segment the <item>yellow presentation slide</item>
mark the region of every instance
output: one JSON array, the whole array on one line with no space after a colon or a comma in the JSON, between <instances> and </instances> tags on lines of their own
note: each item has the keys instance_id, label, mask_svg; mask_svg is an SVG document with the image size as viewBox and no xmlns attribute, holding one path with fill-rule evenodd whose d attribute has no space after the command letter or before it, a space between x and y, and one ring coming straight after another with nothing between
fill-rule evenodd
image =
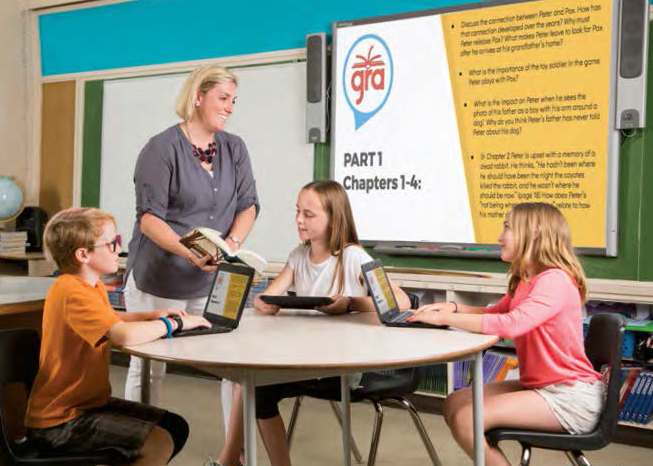
<instances>
[{"instance_id":1,"label":"yellow presentation slide","mask_svg":"<svg viewBox=\"0 0 653 466\"><path fill-rule=\"evenodd\" d=\"M374 270L374 274L378 283L380 287L380 290L385 299L385 300L388 305L388 309L394 309L398 307L393 295L390 285L386 277L384 272L382 268L378 268Z\"/></svg>"},{"instance_id":2,"label":"yellow presentation slide","mask_svg":"<svg viewBox=\"0 0 653 466\"><path fill-rule=\"evenodd\" d=\"M505 214L511 205L521 202L549 202L559 207L570 222L576 247L604 247L605 241L606 186L610 84L611 1L560 0L543 2L529 2L441 15L463 160L476 241L480 243L495 243Z\"/></svg>"},{"instance_id":3,"label":"yellow presentation slide","mask_svg":"<svg viewBox=\"0 0 653 466\"><path fill-rule=\"evenodd\" d=\"M230 277L227 291L225 303L224 317L232 319L236 319L241 303L244 299L245 291L247 285L248 277L244 275L234 274L230 274Z\"/></svg>"}]
</instances>

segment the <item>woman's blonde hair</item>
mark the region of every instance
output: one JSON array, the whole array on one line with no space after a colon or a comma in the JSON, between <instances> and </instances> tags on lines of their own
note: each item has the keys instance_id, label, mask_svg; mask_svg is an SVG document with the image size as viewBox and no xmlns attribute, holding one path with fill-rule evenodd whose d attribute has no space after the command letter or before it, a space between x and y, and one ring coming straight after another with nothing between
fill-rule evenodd
<instances>
[{"instance_id":1,"label":"woman's blonde hair","mask_svg":"<svg viewBox=\"0 0 653 466\"><path fill-rule=\"evenodd\" d=\"M327 214L329 219L327 230L328 246L330 253L337 257L337 263L331 286L335 283L336 275L338 279L338 293L342 293L344 285L343 251L349 245L360 245L349 200L346 191L340 183L330 180L320 180L309 183L303 187L301 191L309 190L315 192L320 199L323 208Z\"/></svg>"},{"instance_id":2,"label":"woman's blonde hair","mask_svg":"<svg viewBox=\"0 0 653 466\"><path fill-rule=\"evenodd\" d=\"M509 294L513 297L520 280L527 279L527 267L539 269L552 268L559 268L566 272L577 284L582 301L586 299L587 289L586 279L581 265L572 247L570 228L563 214L554 206L549 203L523 203L515 205L507 216L508 225L513 232L514 248L514 255L509 272Z\"/></svg>"},{"instance_id":3,"label":"woman's blonde hair","mask_svg":"<svg viewBox=\"0 0 653 466\"><path fill-rule=\"evenodd\" d=\"M205 94L217 84L232 82L236 85L238 84L236 76L232 72L225 68L215 65L206 65L199 67L192 71L184 83L176 102L175 109L177 115L184 121L190 121L194 115L196 110L196 100L198 94Z\"/></svg>"},{"instance_id":4,"label":"woman's blonde hair","mask_svg":"<svg viewBox=\"0 0 653 466\"><path fill-rule=\"evenodd\" d=\"M96 208L82 207L63 210L54 215L47 224L44 233L44 244L48 257L56 263L61 272L68 273L76 273L81 265L75 257L75 251L80 248L85 248L92 250L96 241L102 234L104 225L108 222L115 224L115 219L111 214Z\"/></svg>"}]
</instances>

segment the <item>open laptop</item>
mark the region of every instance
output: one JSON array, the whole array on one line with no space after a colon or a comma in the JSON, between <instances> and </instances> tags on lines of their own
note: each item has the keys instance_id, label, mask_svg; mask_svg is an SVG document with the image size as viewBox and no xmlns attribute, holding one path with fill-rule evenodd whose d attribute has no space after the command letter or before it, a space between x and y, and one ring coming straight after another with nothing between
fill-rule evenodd
<instances>
[{"instance_id":1,"label":"open laptop","mask_svg":"<svg viewBox=\"0 0 653 466\"><path fill-rule=\"evenodd\" d=\"M224 263L219 263L205 307L203 315L213 326L206 328L198 328L182 331L174 334L175 338L187 336L212 334L229 332L238 327L253 278L255 269L242 265Z\"/></svg>"},{"instance_id":2,"label":"open laptop","mask_svg":"<svg viewBox=\"0 0 653 466\"><path fill-rule=\"evenodd\" d=\"M362 269L363 275L376 310L380 320L385 326L406 327L431 328L447 328L447 326L440 326L416 322L406 322L407 318L414 314L413 312L400 310L393 291L382 264L381 260L375 260L362 265Z\"/></svg>"}]
</instances>

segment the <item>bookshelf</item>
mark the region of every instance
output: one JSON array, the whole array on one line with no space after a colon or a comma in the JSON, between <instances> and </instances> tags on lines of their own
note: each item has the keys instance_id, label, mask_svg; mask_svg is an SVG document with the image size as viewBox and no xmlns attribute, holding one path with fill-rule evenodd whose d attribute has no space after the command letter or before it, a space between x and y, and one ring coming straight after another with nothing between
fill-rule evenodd
<instances>
[{"instance_id":1,"label":"bookshelf","mask_svg":"<svg viewBox=\"0 0 653 466\"><path fill-rule=\"evenodd\" d=\"M48 261L42 252L23 252L12 254L0 254L0 275L20 276L41 277L50 276L56 269L56 265L52 262Z\"/></svg>"}]
</instances>

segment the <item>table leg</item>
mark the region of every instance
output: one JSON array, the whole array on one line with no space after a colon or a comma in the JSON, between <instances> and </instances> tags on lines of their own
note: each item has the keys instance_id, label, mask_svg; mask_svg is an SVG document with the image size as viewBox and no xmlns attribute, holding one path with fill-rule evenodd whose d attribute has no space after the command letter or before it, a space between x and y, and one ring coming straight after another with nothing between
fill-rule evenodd
<instances>
[{"instance_id":1,"label":"table leg","mask_svg":"<svg viewBox=\"0 0 653 466\"><path fill-rule=\"evenodd\" d=\"M351 423L350 400L349 377L348 375L341 375L341 395L342 427L342 438L343 444L344 466L351 466Z\"/></svg>"},{"instance_id":2,"label":"table leg","mask_svg":"<svg viewBox=\"0 0 653 466\"><path fill-rule=\"evenodd\" d=\"M141 402L145 404L150 404L150 379L151 363L150 359L142 358L141 371L141 386L140 390L141 398Z\"/></svg>"},{"instance_id":3,"label":"table leg","mask_svg":"<svg viewBox=\"0 0 653 466\"><path fill-rule=\"evenodd\" d=\"M478 351L475 355L474 359L473 376L473 422L474 444L474 466L484 466L484 434L483 411L483 351Z\"/></svg>"},{"instance_id":4,"label":"table leg","mask_svg":"<svg viewBox=\"0 0 653 466\"><path fill-rule=\"evenodd\" d=\"M244 466L256 466L257 459L256 452L256 430L255 407L255 388L253 374L246 374L245 378L242 384L243 396L243 417L244 439Z\"/></svg>"}]
</instances>

